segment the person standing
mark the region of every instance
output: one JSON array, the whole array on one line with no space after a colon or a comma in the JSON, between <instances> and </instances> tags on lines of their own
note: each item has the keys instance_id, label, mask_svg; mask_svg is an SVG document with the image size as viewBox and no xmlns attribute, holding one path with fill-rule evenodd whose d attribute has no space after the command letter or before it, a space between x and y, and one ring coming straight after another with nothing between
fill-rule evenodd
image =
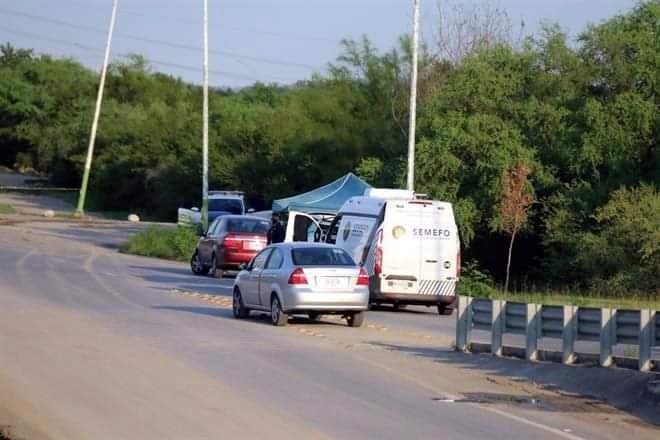
<instances>
[{"instance_id":1,"label":"person standing","mask_svg":"<svg viewBox=\"0 0 660 440\"><path fill-rule=\"evenodd\" d=\"M280 221L280 217L279 213L273 212L271 219L271 226L267 234L267 245L284 242L285 237L285 231L283 226Z\"/></svg>"}]
</instances>

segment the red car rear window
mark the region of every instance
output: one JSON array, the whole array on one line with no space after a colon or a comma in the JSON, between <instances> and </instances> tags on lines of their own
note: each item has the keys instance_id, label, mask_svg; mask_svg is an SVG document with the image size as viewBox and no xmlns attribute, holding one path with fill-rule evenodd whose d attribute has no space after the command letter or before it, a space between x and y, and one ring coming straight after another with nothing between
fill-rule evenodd
<instances>
[{"instance_id":1,"label":"red car rear window","mask_svg":"<svg viewBox=\"0 0 660 440\"><path fill-rule=\"evenodd\" d=\"M229 232L240 233L245 233L266 234L270 227L270 223L266 220L248 219L239 219L228 219L227 224L227 229Z\"/></svg>"}]
</instances>

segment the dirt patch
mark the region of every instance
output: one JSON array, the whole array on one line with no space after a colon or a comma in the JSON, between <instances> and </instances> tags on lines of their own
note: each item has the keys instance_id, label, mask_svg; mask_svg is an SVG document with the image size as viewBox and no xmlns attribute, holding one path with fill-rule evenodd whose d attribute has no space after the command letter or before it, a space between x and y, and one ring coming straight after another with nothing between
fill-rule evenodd
<instances>
[{"instance_id":1,"label":"dirt patch","mask_svg":"<svg viewBox=\"0 0 660 440\"><path fill-rule=\"evenodd\" d=\"M0 219L0 226L11 226L23 223L25 222L23 220L7 219ZM2 440L1 437L0 440Z\"/></svg>"},{"instance_id":2,"label":"dirt patch","mask_svg":"<svg viewBox=\"0 0 660 440\"><path fill-rule=\"evenodd\" d=\"M440 402L464 403L483 404L481 405L495 404L501 404L524 407L528 409L532 409L544 411L567 412L573 413L577 412L588 413L611 414L617 413L614 409L608 406L603 402L598 400L576 396L566 396L558 394L519 395L515 394L492 393L479 392L475 393L463 393L463 398L454 400L438 397L431 399Z\"/></svg>"}]
</instances>

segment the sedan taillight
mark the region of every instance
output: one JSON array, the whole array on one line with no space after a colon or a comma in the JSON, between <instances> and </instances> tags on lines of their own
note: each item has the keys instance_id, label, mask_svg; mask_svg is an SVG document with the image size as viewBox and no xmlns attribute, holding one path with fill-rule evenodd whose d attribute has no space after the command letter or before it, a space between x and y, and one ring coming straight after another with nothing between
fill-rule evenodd
<instances>
[{"instance_id":1,"label":"sedan taillight","mask_svg":"<svg viewBox=\"0 0 660 440\"><path fill-rule=\"evenodd\" d=\"M288 281L288 284L293 285L307 285L308 283L306 276L303 269L299 267L294 270L291 274Z\"/></svg>"},{"instance_id":2,"label":"sedan taillight","mask_svg":"<svg viewBox=\"0 0 660 440\"><path fill-rule=\"evenodd\" d=\"M237 249L241 247L242 240L240 238L235 235L229 234L224 239L222 245L226 248L233 249Z\"/></svg>"},{"instance_id":3,"label":"sedan taillight","mask_svg":"<svg viewBox=\"0 0 660 440\"><path fill-rule=\"evenodd\" d=\"M359 275L357 279L357 285L360 286L368 286L369 284L369 277L366 271L362 266L360 269Z\"/></svg>"}]
</instances>

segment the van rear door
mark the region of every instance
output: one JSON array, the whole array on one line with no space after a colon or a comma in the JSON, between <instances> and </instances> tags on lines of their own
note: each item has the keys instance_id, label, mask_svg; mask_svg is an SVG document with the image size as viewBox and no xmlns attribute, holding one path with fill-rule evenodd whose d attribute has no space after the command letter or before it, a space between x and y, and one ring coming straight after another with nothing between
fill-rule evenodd
<instances>
[{"instance_id":1,"label":"van rear door","mask_svg":"<svg viewBox=\"0 0 660 440\"><path fill-rule=\"evenodd\" d=\"M392 288L404 288L407 294L413 286L419 294L433 295L453 294L458 250L458 239L451 204L422 200L388 201L383 228L383 241L382 272L388 280L393 280ZM383 286L386 291L390 283L388 282Z\"/></svg>"},{"instance_id":2,"label":"van rear door","mask_svg":"<svg viewBox=\"0 0 660 440\"><path fill-rule=\"evenodd\" d=\"M421 241L413 232L420 226L420 207L416 205L408 205L408 201L397 200L387 202L382 229L382 273L388 281L386 285L396 290L405 287L406 293L415 288L414 284L420 277L420 267Z\"/></svg>"},{"instance_id":3,"label":"van rear door","mask_svg":"<svg viewBox=\"0 0 660 440\"><path fill-rule=\"evenodd\" d=\"M420 223L417 229L412 233L419 238L421 248L420 257L420 282L419 287L420 293L438 295L453 295L458 267L459 239L451 205L447 203L439 203L435 202L425 206L420 211Z\"/></svg>"}]
</instances>

